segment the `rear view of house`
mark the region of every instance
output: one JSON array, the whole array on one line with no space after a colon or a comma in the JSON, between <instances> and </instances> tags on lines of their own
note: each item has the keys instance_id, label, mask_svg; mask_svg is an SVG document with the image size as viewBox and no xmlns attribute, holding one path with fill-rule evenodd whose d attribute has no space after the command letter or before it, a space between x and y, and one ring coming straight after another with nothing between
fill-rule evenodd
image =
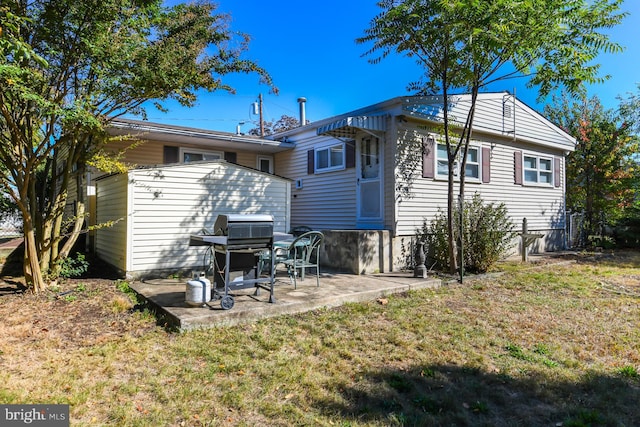
<instances>
[{"instance_id":1,"label":"rear view of house","mask_svg":"<svg viewBox=\"0 0 640 427\"><path fill-rule=\"evenodd\" d=\"M416 229L442 209L446 209L448 164L442 135L443 101L441 97L400 97L275 135L279 141L295 144L295 149L281 152L275 156L276 173L292 179L291 223L323 230L327 235L325 260L335 266L343 267L358 273L393 270L401 267L410 253ZM476 192L487 202L504 202L514 223L518 225L527 217L530 231L545 234L532 250L547 251L564 248L565 234L564 172L566 155L574 150L575 139L507 92L480 94L466 166L466 193L470 198ZM453 123L464 123L470 106L470 95L460 95L451 97L449 115ZM355 253L355 261L347 253ZM451 167L458 168L459 161Z\"/></svg>"},{"instance_id":2,"label":"rear view of house","mask_svg":"<svg viewBox=\"0 0 640 427\"><path fill-rule=\"evenodd\" d=\"M128 120L114 121L110 131L113 135L136 135L144 143L127 152L125 160L145 167L131 170L126 174L98 179L93 224L124 219L113 227L97 230L94 245L99 255L128 273L195 265L197 257L186 248L188 234L202 229L220 213L257 213L274 215L277 232L303 225L323 232L326 237L320 262L329 267L359 274L392 271L406 266L414 247L416 230L446 207L448 167L458 176L461 159L449 166L442 135L443 99L437 96L399 97L263 138ZM527 217L529 232L543 235L530 250L549 251L565 248L565 158L574 148L576 140L507 92L479 94L465 172L467 198L479 193L485 202L504 202L516 227ZM449 100L449 117L454 128L465 122L470 105L470 95L453 95Z\"/></svg>"}]
</instances>

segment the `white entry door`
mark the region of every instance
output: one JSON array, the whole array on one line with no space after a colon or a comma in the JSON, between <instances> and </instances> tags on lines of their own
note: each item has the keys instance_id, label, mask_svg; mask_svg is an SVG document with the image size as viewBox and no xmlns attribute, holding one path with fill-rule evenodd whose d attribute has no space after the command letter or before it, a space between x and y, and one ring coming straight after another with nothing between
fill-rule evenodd
<instances>
[{"instance_id":1,"label":"white entry door","mask_svg":"<svg viewBox=\"0 0 640 427\"><path fill-rule=\"evenodd\" d=\"M357 190L358 228L369 229L381 229L383 226L383 211L382 180L383 162L382 149L379 138L370 135L357 139L357 161L356 165L357 173Z\"/></svg>"}]
</instances>

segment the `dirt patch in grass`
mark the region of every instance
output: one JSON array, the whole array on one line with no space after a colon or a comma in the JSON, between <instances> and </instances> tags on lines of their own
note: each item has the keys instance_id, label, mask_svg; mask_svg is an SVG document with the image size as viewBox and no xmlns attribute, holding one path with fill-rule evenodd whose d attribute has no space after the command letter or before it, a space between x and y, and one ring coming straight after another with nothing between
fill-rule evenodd
<instances>
[{"instance_id":1,"label":"dirt patch in grass","mask_svg":"<svg viewBox=\"0 0 640 427\"><path fill-rule=\"evenodd\" d=\"M80 278L59 280L51 284L46 291L36 295L25 287L24 277L18 275L21 271L22 252L19 246L7 258L7 263L0 266L1 273L0 282L0 336L6 337L4 341L7 347L20 354L29 354L32 348L46 347L58 351L74 350L115 340L127 335L139 336L155 326L155 321L147 314L142 313L144 307L140 305L133 292L129 292L128 284L117 279L118 275L107 265L96 259L88 258L89 270Z\"/></svg>"},{"instance_id":2,"label":"dirt patch in grass","mask_svg":"<svg viewBox=\"0 0 640 427\"><path fill-rule=\"evenodd\" d=\"M149 319L142 323L136 320L139 316L135 301L128 295L119 290L113 280L105 279L68 279L38 296L25 290L19 280L0 281L0 334L3 338L4 344L15 349L21 347L29 348L46 343L50 346L62 351L104 343L127 334L139 335L149 328L155 326Z\"/></svg>"}]
</instances>

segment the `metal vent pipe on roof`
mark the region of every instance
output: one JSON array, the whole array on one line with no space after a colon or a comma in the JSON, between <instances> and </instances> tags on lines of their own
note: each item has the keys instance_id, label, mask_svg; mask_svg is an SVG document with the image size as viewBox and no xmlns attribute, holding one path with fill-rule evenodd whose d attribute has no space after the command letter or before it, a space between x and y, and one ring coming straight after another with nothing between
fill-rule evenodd
<instances>
[{"instance_id":1,"label":"metal vent pipe on roof","mask_svg":"<svg viewBox=\"0 0 640 427\"><path fill-rule=\"evenodd\" d=\"M306 113L305 108L306 98L302 97L301 97L297 100L299 104L300 125L301 126L307 125L306 124Z\"/></svg>"}]
</instances>

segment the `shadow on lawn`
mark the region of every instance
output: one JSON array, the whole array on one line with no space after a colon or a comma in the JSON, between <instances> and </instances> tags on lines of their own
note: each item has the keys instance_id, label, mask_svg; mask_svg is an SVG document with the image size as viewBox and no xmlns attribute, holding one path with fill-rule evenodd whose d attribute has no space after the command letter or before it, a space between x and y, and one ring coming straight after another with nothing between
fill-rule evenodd
<instances>
[{"instance_id":1,"label":"shadow on lawn","mask_svg":"<svg viewBox=\"0 0 640 427\"><path fill-rule=\"evenodd\" d=\"M85 253L85 259L88 264L88 270L77 277L84 279L93 279L91 278L101 279L116 280L122 278L122 275L111 266L95 256L95 254L89 253ZM23 275L24 248L24 243L21 244L15 248L7 255L4 263L0 269L0 277L4 277L8 276L15 277L19 277ZM78 251L72 251L73 258Z\"/></svg>"},{"instance_id":2,"label":"shadow on lawn","mask_svg":"<svg viewBox=\"0 0 640 427\"><path fill-rule=\"evenodd\" d=\"M418 426L427 425L480 425L503 426L521 425L538 426L557 426L640 425L640 382L636 379L619 378L587 373L576 383L558 382L551 376L533 376L523 381L506 375L484 373L477 369L445 365L417 367L411 371L389 371L364 374L357 379L356 386L346 385L340 386L343 402L323 401L317 404L330 416L337 414L345 420L372 421L382 422L388 425Z\"/></svg>"},{"instance_id":3,"label":"shadow on lawn","mask_svg":"<svg viewBox=\"0 0 640 427\"><path fill-rule=\"evenodd\" d=\"M640 268L640 250L625 249L627 250L619 250L604 252L593 253L591 256L585 256L576 260L580 263L623 268Z\"/></svg>"}]
</instances>

